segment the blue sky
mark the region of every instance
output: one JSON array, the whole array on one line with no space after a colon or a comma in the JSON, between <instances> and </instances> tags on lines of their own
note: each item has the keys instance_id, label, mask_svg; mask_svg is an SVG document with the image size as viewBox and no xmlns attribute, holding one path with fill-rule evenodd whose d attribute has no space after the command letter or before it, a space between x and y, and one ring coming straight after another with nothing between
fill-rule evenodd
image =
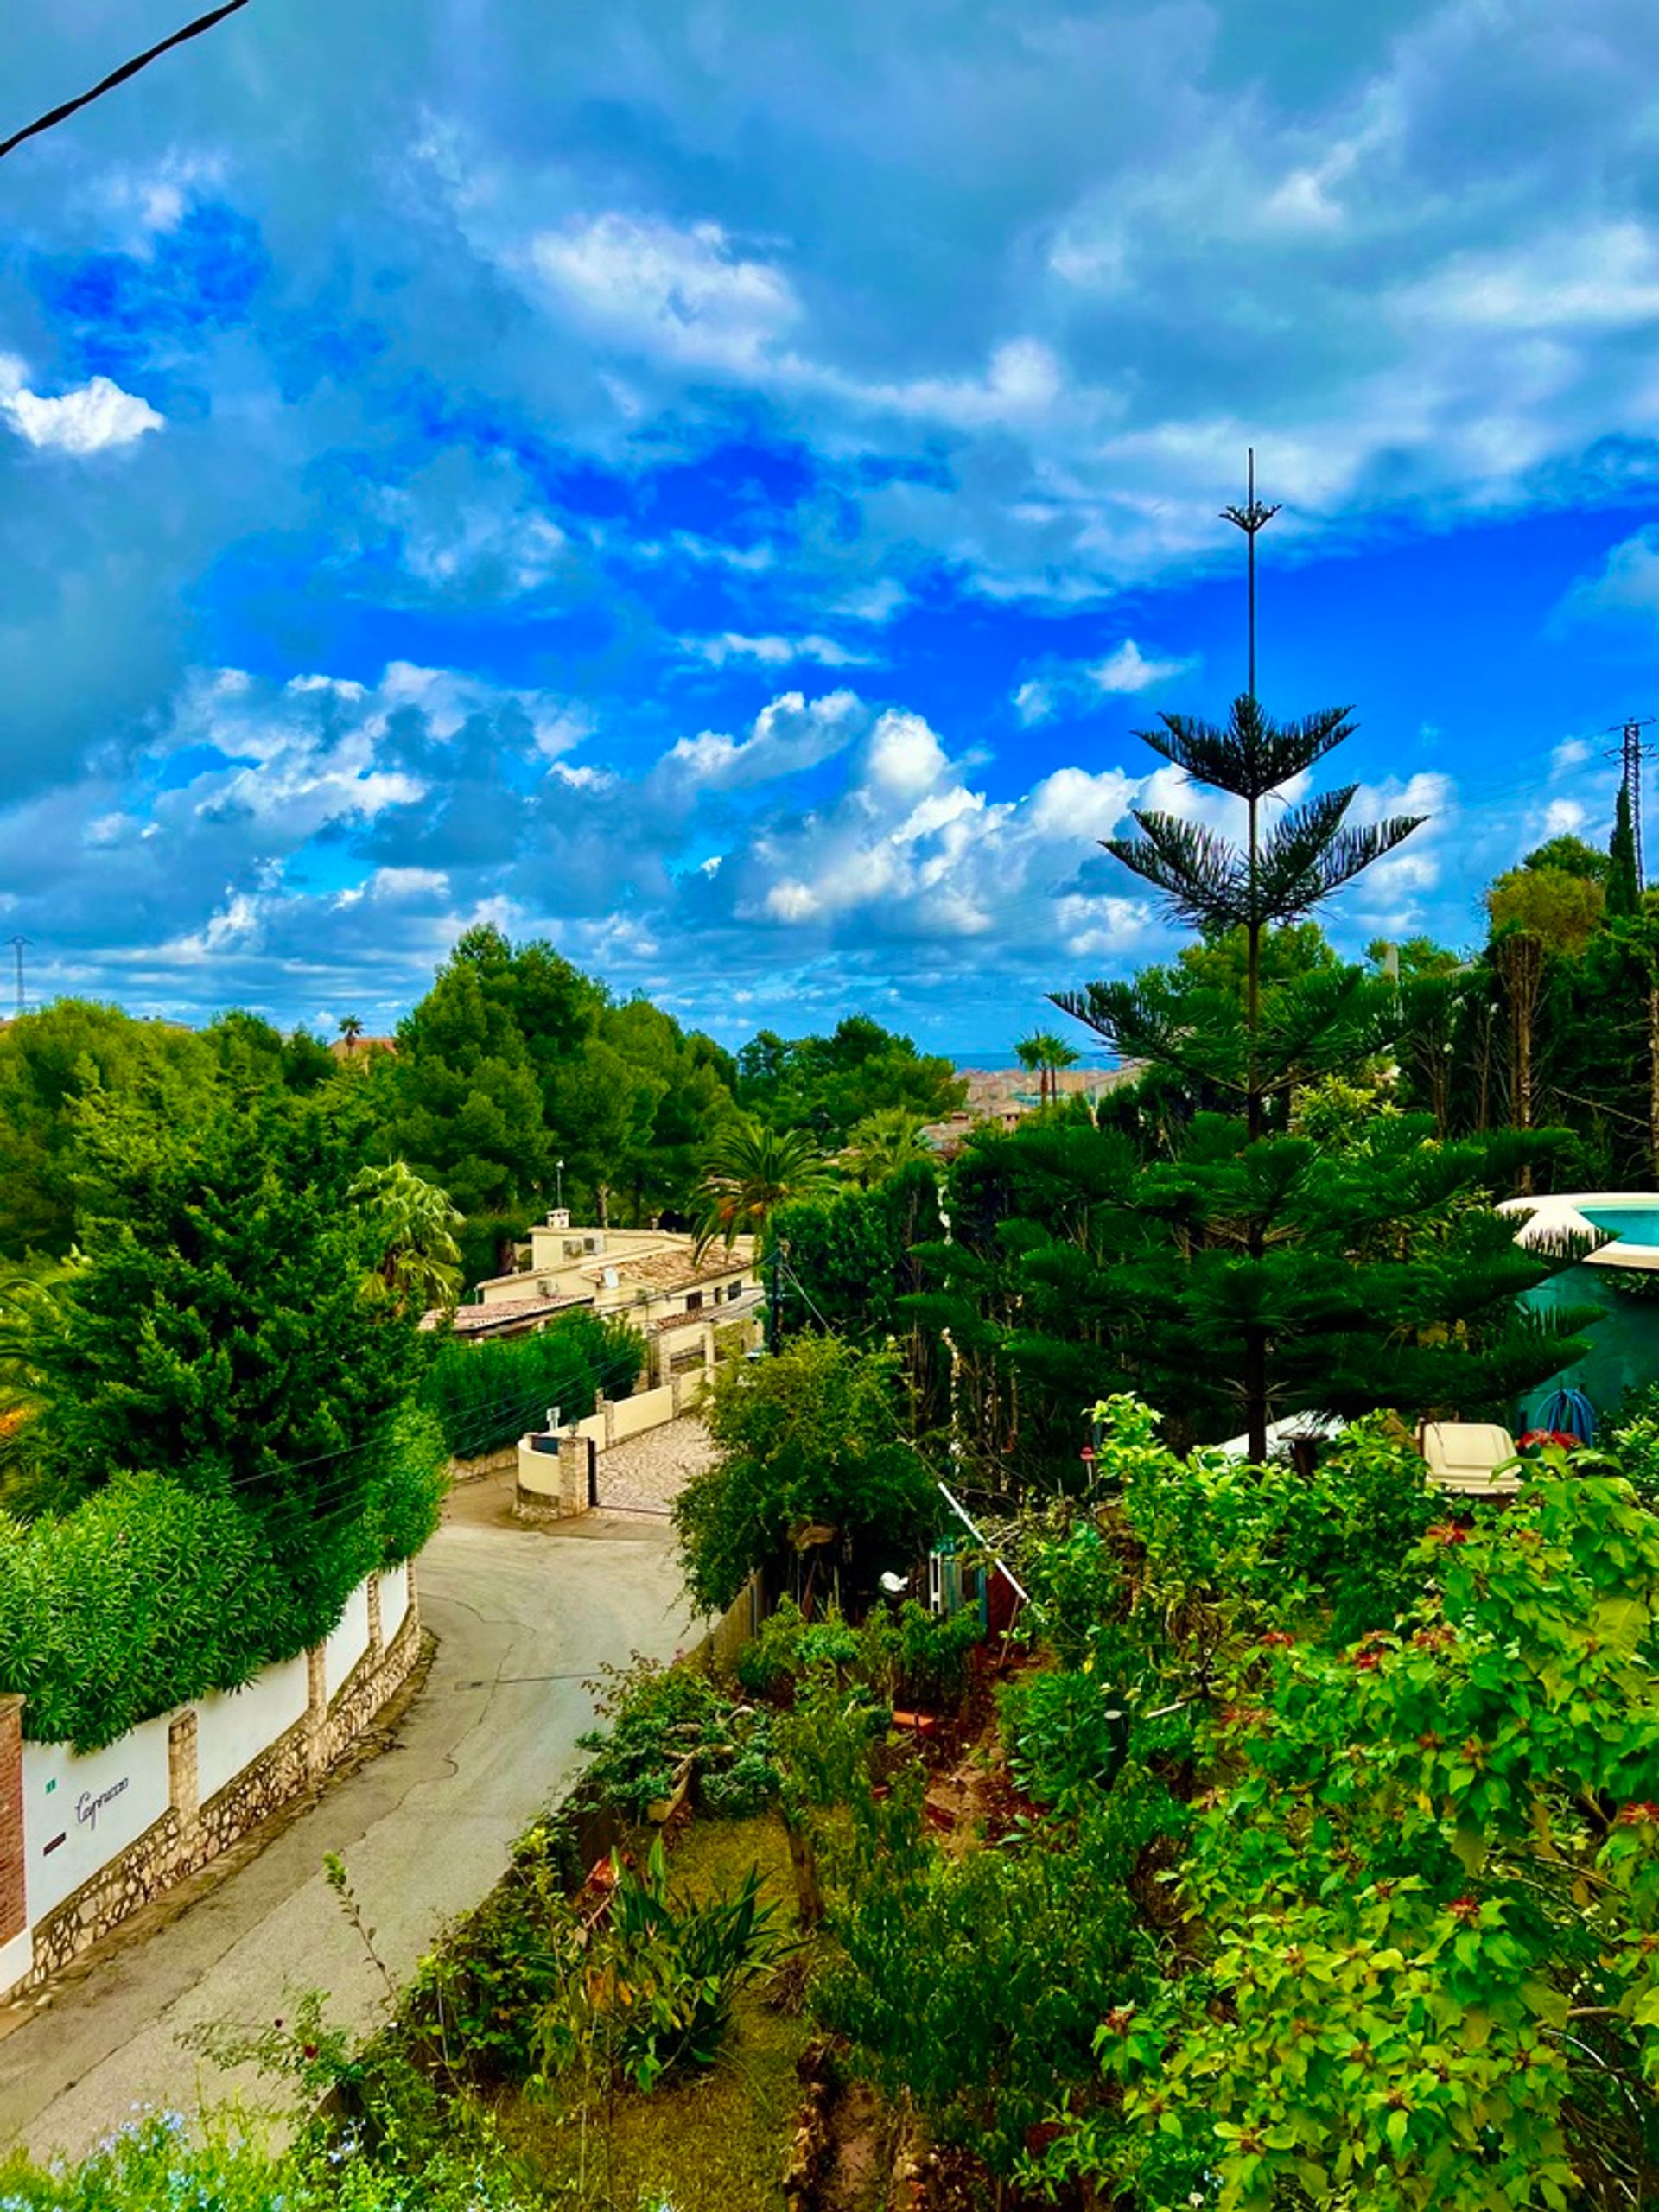
<instances>
[{"instance_id":1,"label":"blue sky","mask_svg":"<svg viewBox=\"0 0 1659 2212\"><path fill-rule=\"evenodd\" d=\"M493 918L735 1043L763 1023L798 1033L864 1007L939 1049L996 1052L1045 1014L1041 993L1166 955L1175 938L1098 845L1138 803L1197 807L1133 735L1162 707L1220 715L1244 680L1241 546L1216 511L1240 495L1247 442L1283 513L1263 537L1261 692L1275 712L1353 702L1357 812L1426 811L1431 823L1338 910L1341 941L1423 931L1468 944L1484 880L1556 828L1605 838L1614 796L1605 726L1659 708L1659 18L1643 0L1125 5L635 4L550 10L523 0L262 0L0 168L0 938L25 934L33 992L86 992L188 1018L232 1003L328 1027L346 1012L389 1027L468 922ZM6 36L3 127L14 127L175 25L177 0L65 0Z\"/></svg>"}]
</instances>

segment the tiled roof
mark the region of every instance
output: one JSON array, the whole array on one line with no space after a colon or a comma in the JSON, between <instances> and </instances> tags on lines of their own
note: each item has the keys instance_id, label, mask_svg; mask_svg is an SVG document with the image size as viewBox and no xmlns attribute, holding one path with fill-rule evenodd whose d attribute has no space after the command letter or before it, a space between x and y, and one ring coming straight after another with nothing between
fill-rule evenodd
<instances>
[{"instance_id":1,"label":"tiled roof","mask_svg":"<svg viewBox=\"0 0 1659 2212\"><path fill-rule=\"evenodd\" d=\"M460 1337L485 1334L499 1326L591 1305L591 1298L579 1295L559 1298L535 1298L500 1300L456 1308L450 1320L453 1332ZM439 1311L426 1313L419 1325L429 1332L441 1326L444 1317Z\"/></svg>"},{"instance_id":2,"label":"tiled roof","mask_svg":"<svg viewBox=\"0 0 1659 2212\"><path fill-rule=\"evenodd\" d=\"M607 1270L613 1270L620 1284L634 1285L649 1291L662 1293L694 1287L753 1268L753 1251L737 1248L729 1253L709 1251L698 1262L687 1246L676 1249L648 1254L635 1257L601 1258L582 1271L588 1279L601 1284Z\"/></svg>"}]
</instances>

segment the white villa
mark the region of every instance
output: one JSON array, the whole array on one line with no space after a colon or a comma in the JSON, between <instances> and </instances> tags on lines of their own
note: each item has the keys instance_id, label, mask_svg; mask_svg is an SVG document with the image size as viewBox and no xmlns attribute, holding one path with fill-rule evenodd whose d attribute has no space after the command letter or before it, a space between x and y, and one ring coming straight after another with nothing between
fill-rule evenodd
<instances>
[{"instance_id":1,"label":"white villa","mask_svg":"<svg viewBox=\"0 0 1659 2212\"><path fill-rule=\"evenodd\" d=\"M714 1364L718 1333L741 1327L736 1348L747 1350L759 1341L762 1292L752 1237L711 1246L698 1258L693 1236L676 1231L573 1226L568 1209L556 1209L533 1228L516 1272L479 1283L476 1303L458 1307L452 1319L454 1334L471 1338L530 1333L577 1306L628 1321L647 1338L646 1388L668 1382L675 1374ZM439 1317L429 1314L426 1325L437 1325Z\"/></svg>"}]
</instances>

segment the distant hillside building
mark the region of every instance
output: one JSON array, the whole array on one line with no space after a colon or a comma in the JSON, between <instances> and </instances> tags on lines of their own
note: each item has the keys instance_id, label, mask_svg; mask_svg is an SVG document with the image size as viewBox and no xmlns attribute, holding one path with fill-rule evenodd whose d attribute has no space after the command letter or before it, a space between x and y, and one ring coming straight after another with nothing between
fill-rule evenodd
<instances>
[{"instance_id":1,"label":"distant hillside building","mask_svg":"<svg viewBox=\"0 0 1659 2212\"><path fill-rule=\"evenodd\" d=\"M921 1135L933 1151L947 1158L954 1156L976 1128L988 1124L1011 1130L1040 1105L1035 1074L1021 1069L964 1071L962 1078L969 1089L963 1109L925 1128ZM1082 1096L1095 1101L1142 1072L1140 1063L1129 1063L1115 1069L1063 1069L1050 1077L1063 1098Z\"/></svg>"}]
</instances>

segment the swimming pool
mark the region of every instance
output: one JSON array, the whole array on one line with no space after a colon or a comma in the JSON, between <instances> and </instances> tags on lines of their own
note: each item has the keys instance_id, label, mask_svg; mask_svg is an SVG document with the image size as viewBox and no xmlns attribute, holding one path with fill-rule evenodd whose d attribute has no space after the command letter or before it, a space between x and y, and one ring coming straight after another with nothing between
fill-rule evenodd
<instances>
[{"instance_id":1,"label":"swimming pool","mask_svg":"<svg viewBox=\"0 0 1659 2212\"><path fill-rule=\"evenodd\" d=\"M1621 1242L1645 1244L1659 1244L1659 1202L1650 1207L1580 1205L1579 1210L1586 1218Z\"/></svg>"}]
</instances>

